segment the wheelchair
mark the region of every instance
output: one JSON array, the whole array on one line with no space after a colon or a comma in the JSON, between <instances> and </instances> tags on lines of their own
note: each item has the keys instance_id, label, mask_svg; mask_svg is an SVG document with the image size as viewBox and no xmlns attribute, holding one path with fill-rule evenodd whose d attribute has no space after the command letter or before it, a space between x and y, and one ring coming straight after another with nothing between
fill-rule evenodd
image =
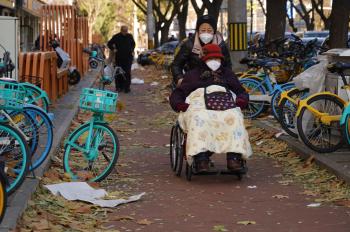
<instances>
[{"instance_id":1,"label":"wheelchair","mask_svg":"<svg viewBox=\"0 0 350 232\"><path fill-rule=\"evenodd\" d=\"M226 175L233 175L237 176L238 180L242 180L243 175L247 174L248 168L245 160L241 159L241 169L236 171L226 170L213 170L214 164L210 161L210 169L213 169L208 171L202 172L197 172L195 158L190 166L188 163L186 156L186 141L187 135L183 131L177 121L172 127L171 131L170 142L170 165L172 170L176 176L180 177L182 172L184 160L186 166L185 170L186 176L187 181L191 181L193 175L219 175L217 174Z\"/></svg>"}]
</instances>

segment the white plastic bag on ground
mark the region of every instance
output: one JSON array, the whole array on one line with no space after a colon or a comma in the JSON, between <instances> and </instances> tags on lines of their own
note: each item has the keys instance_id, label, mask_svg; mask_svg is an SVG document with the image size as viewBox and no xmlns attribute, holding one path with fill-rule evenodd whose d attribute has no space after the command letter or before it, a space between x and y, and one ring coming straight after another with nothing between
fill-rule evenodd
<instances>
[{"instance_id":1,"label":"white plastic bag on ground","mask_svg":"<svg viewBox=\"0 0 350 232\"><path fill-rule=\"evenodd\" d=\"M137 78L132 78L131 83L132 84L144 84L144 80Z\"/></svg>"},{"instance_id":2,"label":"white plastic bag on ground","mask_svg":"<svg viewBox=\"0 0 350 232\"><path fill-rule=\"evenodd\" d=\"M63 183L48 185L44 185L52 194L56 195L60 195L64 198L70 201L74 201L76 200L88 202L101 207L115 207L121 204L137 201L146 193L143 193L132 196L127 199L104 200L103 197L107 196L107 192L103 189L95 189L93 188L85 182L67 182Z\"/></svg>"},{"instance_id":3,"label":"white plastic bag on ground","mask_svg":"<svg viewBox=\"0 0 350 232\"><path fill-rule=\"evenodd\" d=\"M324 59L317 64L309 68L295 77L292 82L295 83L296 87L300 89L304 89L306 88L310 89L309 95L319 92L324 91L325 87L325 82L327 71L328 60Z\"/></svg>"}]
</instances>

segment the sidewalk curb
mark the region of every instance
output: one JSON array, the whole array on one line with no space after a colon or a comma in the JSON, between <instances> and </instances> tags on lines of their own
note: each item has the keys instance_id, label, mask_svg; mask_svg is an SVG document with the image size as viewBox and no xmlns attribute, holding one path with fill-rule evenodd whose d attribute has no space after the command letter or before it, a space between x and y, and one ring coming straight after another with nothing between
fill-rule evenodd
<instances>
[{"instance_id":1,"label":"sidewalk curb","mask_svg":"<svg viewBox=\"0 0 350 232\"><path fill-rule=\"evenodd\" d=\"M286 142L290 148L296 152L303 159L307 159L312 156L315 158L315 162L321 167L326 169L337 176L339 178L343 180L350 185L350 151L347 149L333 153L323 153L325 154L318 153L310 149L297 139L293 138L288 135L282 135L276 139ZM276 134L282 130L271 125L267 122L257 121L253 121L253 124L261 128L271 131L276 131Z\"/></svg>"},{"instance_id":2,"label":"sidewalk curb","mask_svg":"<svg viewBox=\"0 0 350 232\"><path fill-rule=\"evenodd\" d=\"M53 133L54 137L52 147L49 156L39 168L35 172L35 177L42 177L45 171L49 169L51 162L51 157L59 151L61 143L68 131L72 120L78 112L79 108L79 97L81 89L91 87L97 74L94 72L90 72L85 77L77 86L70 87L69 92L55 103L55 108L51 111L54 113L53 126L54 124ZM39 179L33 179L31 173L29 173L29 177L26 178L24 182L18 190L8 198L6 213L0 226L0 232L8 231L15 228L19 219L27 207L28 203L39 184Z\"/></svg>"}]
</instances>

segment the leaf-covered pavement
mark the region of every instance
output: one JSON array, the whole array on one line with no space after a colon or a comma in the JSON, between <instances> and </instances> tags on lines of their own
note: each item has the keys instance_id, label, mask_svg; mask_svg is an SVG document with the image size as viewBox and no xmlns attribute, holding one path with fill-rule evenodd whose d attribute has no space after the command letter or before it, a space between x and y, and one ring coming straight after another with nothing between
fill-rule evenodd
<instances>
[{"instance_id":1,"label":"leaf-covered pavement","mask_svg":"<svg viewBox=\"0 0 350 232\"><path fill-rule=\"evenodd\" d=\"M317 167L311 159L303 161L282 142L275 139L273 133L253 126L251 122L246 123L254 150L254 158L248 162L250 172L240 182L233 176L194 176L192 182L187 182L184 177L180 178L174 176L169 166L169 135L171 126L176 120L176 114L172 112L167 103L168 90L166 86L170 81L170 77L165 73L149 66L146 70L136 70L133 75L145 80L145 85L133 85L131 94L121 94L119 107L122 111L106 117L119 136L121 147L121 155L115 171L104 181L92 186L105 188L110 194L109 199L125 197L142 192L147 192L142 200L113 209L104 209L80 202L69 202L60 197L52 196L42 185L70 180L62 171L62 152L53 158L53 164L41 181L41 185L31 201L18 226L17 231L168 231L308 231L350 231L350 188L328 172ZM90 115L82 112L72 123L72 129L88 119ZM226 165L223 156L215 156L214 160L217 167Z\"/></svg>"}]
</instances>

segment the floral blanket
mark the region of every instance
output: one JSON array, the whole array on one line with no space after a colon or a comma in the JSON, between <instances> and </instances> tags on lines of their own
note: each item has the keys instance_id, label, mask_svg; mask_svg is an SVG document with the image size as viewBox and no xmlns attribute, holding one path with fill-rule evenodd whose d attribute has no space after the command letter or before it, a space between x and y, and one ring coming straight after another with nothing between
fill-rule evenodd
<instances>
[{"instance_id":1,"label":"floral blanket","mask_svg":"<svg viewBox=\"0 0 350 232\"><path fill-rule=\"evenodd\" d=\"M205 106L204 95L204 88L199 88L193 92L187 97L186 101L190 106L186 112L181 112L178 119L180 126L187 135L186 150L187 159L189 163L192 163L192 157L201 152L210 151L216 153L225 154L228 152L240 153L245 160L252 155L252 151L248 134L245 128L244 123L243 115L239 107L223 111L217 111L207 110ZM212 85L207 88L208 93L219 91L227 91L222 86Z\"/></svg>"}]
</instances>

